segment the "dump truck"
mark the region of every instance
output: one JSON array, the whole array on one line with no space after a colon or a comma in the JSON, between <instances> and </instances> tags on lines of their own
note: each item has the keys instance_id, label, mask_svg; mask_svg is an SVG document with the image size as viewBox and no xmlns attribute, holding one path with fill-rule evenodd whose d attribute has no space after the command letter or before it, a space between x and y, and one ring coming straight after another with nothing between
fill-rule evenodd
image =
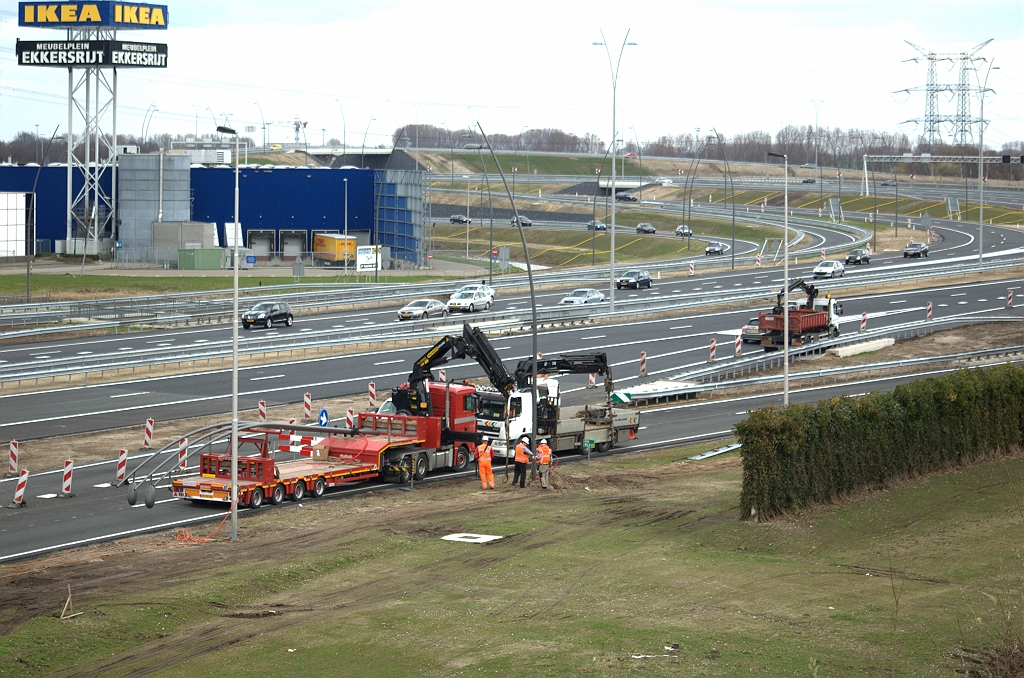
<instances>
[{"instance_id":1,"label":"dump truck","mask_svg":"<svg viewBox=\"0 0 1024 678\"><path fill-rule=\"evenodd\" d=\"M336 234L322 233L316 233L313 240L313 265L321 264L328 266L347 266L355 262L357 245L355 237Z\"/></svg>"},{"instance_id":2,"label":"dump truck","mask_svg":"<svg viewBox=\"0 0 1024 678\"><path fill-rule=\"evenodd\" d=\"M800 279L796 279L778 293L776 306L770 311L760 313L758 317L758 328L762 335L761 344L766 350L777 350L784 347L785 327L787 313L789 321L789 342L791 346L802 346L816 341L838 337L840 333L839 326L839 318L843 311L842 304L834 299L829 293L824 300L818 299L818 289ZM788 309L784 309L786 291L791 293L799 289L805 293L805 298L801 301L790 300Z\"/></svg>"}]
</instances>

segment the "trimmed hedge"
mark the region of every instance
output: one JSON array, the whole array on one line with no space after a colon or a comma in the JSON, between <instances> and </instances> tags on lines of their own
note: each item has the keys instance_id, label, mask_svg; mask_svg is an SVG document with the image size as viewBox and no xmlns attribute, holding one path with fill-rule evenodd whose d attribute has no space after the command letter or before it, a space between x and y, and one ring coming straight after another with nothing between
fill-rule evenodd
<instances>
[{"instance_id":1,"label":"trimmed hedge","mask_svg":"<svg viewBox=\"0 0 1024 678\"><path fill-rule=\"evenodd\" d=\"M785 408L767 407L754 412L734 429L742 445L743 475L740 518L749 518L753 507L762 518L900 477L916 475L965 462L1020 444L1024 438L1024 368L1005 365L985 369L961 370L951 374L902 384L889 393L876 392L861 398L834 398L811 405L791 405Z\"/></svg>"}]
</instances>

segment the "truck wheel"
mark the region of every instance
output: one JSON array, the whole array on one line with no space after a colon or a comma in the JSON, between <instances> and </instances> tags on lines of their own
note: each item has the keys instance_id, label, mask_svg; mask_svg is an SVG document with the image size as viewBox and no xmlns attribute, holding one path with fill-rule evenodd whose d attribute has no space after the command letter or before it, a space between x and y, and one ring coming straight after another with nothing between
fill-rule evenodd
<instances>
[{"instance_id":1,"label":"truck wheel","mask_svg":"<svg viewBox=\"0 0 1024 678\"><path fill-rule=\"evenodd\" d=\"M313 488L312 492L314 497L319 498L323 496L326 488L326 484L324 478L318 477L314 482Z\"/></svg>"},{"instance_id":2,"label":"truck wheel","mask_svg":"<svg viewBox=\"0 0 1024 678\"><path fill-rule=\"evenodd\" d=\"M398 482L401 484L405 484L409 482L410 478L410 470L412 466L412 462L411 457L405 457L402 461L402 469L399 474Z\"/></svg>"},{"instance_id":3,"label":"truck wheel","mask_svg":"<svg viewBox=\"0 0 1024 678\"><path fill-rule=\"evenodd\" d=\"M264 495L262 488L256 488L251 492L248 504L250 509L259 509L263 505Z\"/></svg>"},{"instance_id":4,"label":"truck wheel","mask_svg":"<svg viewBox=\"0 0 1024 678\"><path fill-rule=\"evenodd\" d=\"M470 457L468 449L465 445L460 445L457 450L455 460L454 468L458 471L462 471L466 469L469 463Z\"/></svg>"},{"instance_id":5,"label":"truck wheel","mask_svg":"<svg viewBox=\"0 0 1024 678\"><path fill-rule=\"evenodd\" d=\"M421 480L426 476L428 465L426 455L422 454L417 456L414 471L414 478L417 480Z\"/></svg>"},{"instance_id":6,"label":"truck wheel","mask_svg":"<svg viewBox=\"0 0 1024 678\"><path fill-rule=\"evenodd\" d=\"M298 481L294 486L292 496L294 501L300 501L304 498L306 491L305 481Z\"/></svg>"},{"instance_id":7,"label":"truck wheel","mask_svg":"<svg viewBox=\"0 0 1024 678\"><path fill-rule=\"evenodd\" d=\"M273 504L276 505L282 504L286 496L286 493L284 485L279 483L274 488L272 492L270 499Z\"/></svg>"},{"instance_id":8,"label":"truck wheel","mask_svg":"<svg viewBox=\"0 0 1024 678\"><path fill-rule=\"evenodd\" d=\"M610 442L604 442L595 444L595 451L602 454L610 451L612 446Z\"/></svg>"}]
</instances>

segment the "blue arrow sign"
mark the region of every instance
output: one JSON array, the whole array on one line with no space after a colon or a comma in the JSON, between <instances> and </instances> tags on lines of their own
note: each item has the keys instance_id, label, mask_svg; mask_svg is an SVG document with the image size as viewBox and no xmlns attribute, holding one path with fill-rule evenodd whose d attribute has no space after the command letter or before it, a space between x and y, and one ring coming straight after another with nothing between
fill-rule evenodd
<instances>
[{"instance_id":1,"label":"blue arrow sign","mask_svg":"<svg viewBox=\"0 0 1024 678\"><path fill-rule=\"evenodd\" d=\"M329 423L329 418L327 408L322 408L319 413L318 422L321 427L327 427Z\"/></svg>"}]
</instances>

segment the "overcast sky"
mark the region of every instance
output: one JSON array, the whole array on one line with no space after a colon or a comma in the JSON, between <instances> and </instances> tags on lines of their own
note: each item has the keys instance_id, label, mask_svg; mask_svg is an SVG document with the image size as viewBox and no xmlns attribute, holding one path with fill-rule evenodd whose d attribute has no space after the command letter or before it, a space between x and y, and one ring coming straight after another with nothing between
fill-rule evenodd
<instances>
[{"instance_id":1,"label":"overcast sky","mask_svg":"<svg viewBox=\"0 0 1024 678\"><path fill-rule=\"evenodd\" d=\"M949 0L823 1L588 2L336 0L169 0L169 30L120 32L118 38L169 44L168 69L119 71L118 132L140 134L144 113L152 103L159 109L148 131L207 134L227 117L236 128L256 127L253 137L260 142L261 115L270 126L271 142L292 141L294 134L286 123L300 117L311 145L346 133L348 146L389 144L396 128L414 122L463 127L479 121L487 132L517 133L524 127L552 127L579 134L594 133L607 141L611 135L611 75L604 47L594 46L603 29L614 62L629 28L629 41L621 60L617 98L620 134L642 140L714 128L727 135L761 129L774 135L783 125L814 125L816 110L820 126L902 131L915 139L922 127L905 121L924 116L924 94L893 92L926 85L926 65L907 61L919 55L904 39L938 53L958 52L994 38L979 54L996 61L984 114L992 121L985 138L989 148L1024 135L1024 1ZM16 65L14 41L63 38L63 31L18 28L16 0L0 0L0 139L39 125L41 135L66 126L67 71ZM938 80L955 83L958 70L942 63ZM940 113L953 114L955 102L941 96Z\"/></svg>"}]
</instances>

